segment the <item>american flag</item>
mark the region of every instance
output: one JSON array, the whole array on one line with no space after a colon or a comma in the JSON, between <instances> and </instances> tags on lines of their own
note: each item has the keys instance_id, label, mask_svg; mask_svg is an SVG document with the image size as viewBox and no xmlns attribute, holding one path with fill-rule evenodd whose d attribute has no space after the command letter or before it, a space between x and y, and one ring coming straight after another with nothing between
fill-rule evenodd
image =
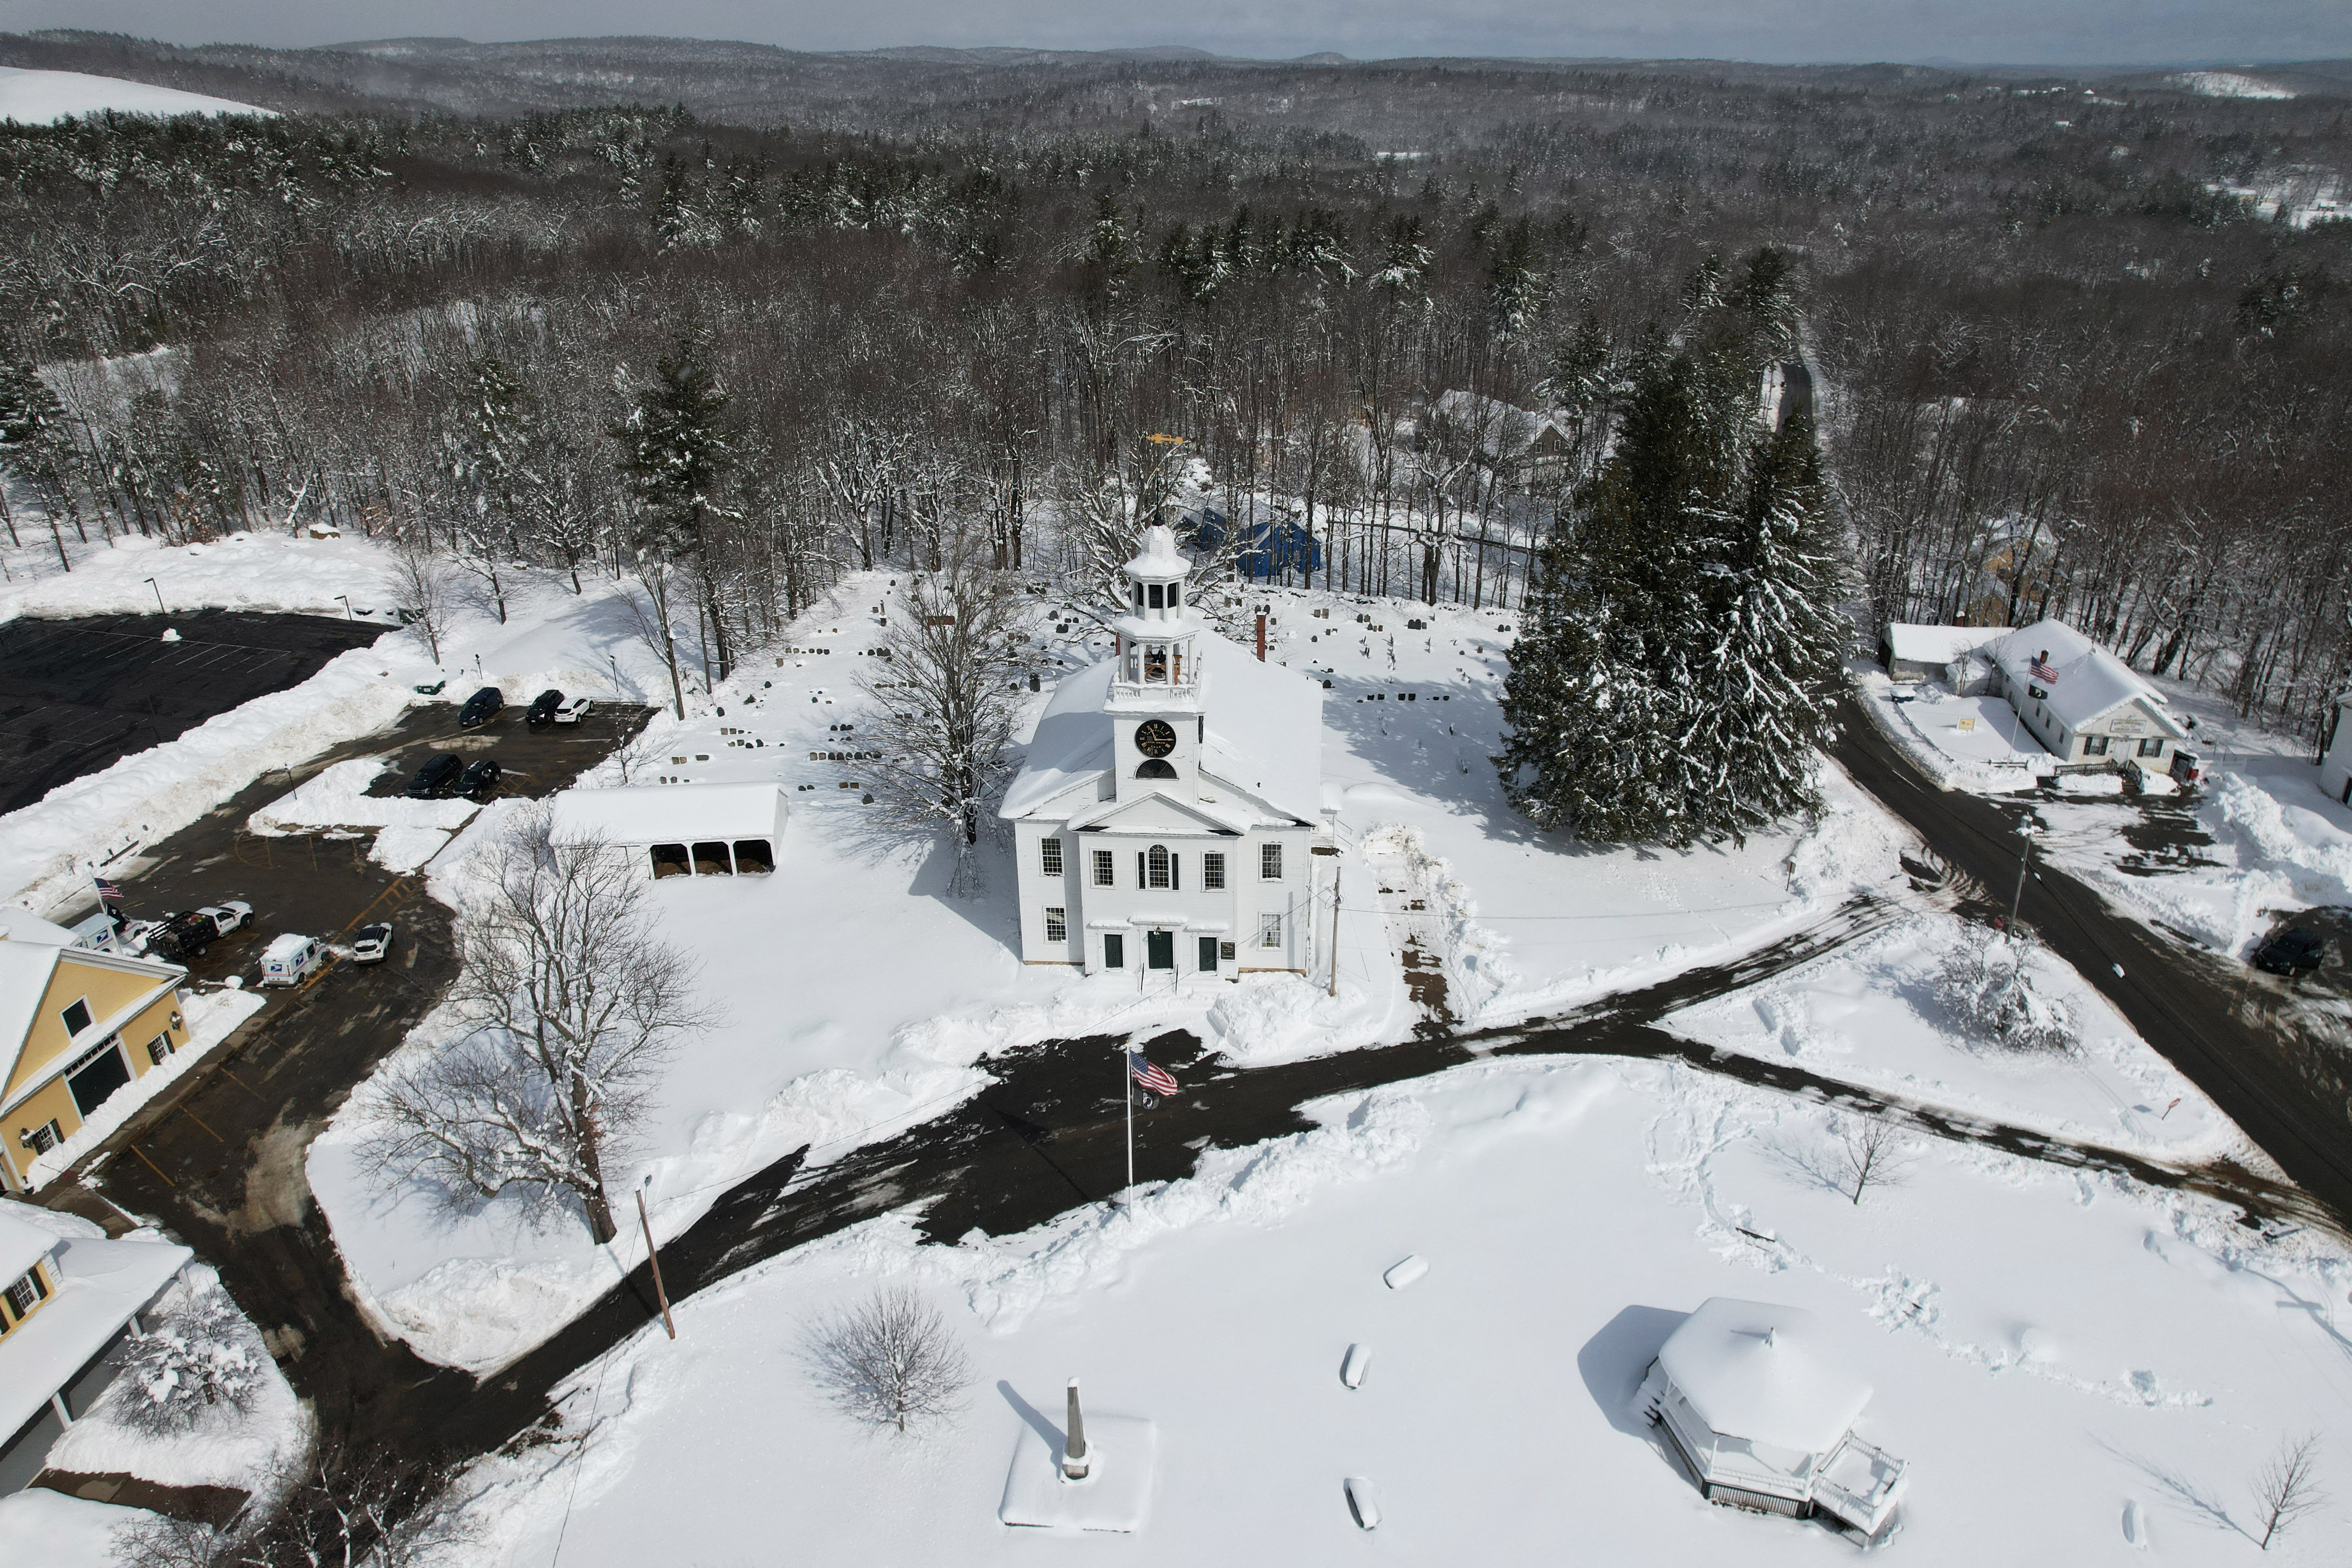
<instances>
[{"instance_id":1,"label":"american flag","mask_svg":"<svg viewBox=\"0 0 2352 1568\"><path fill-rule=\"evenodd\" d=\"M2055 684L2059 678L2056 671L2045 662L2045 656L2039 656L2030 661L2030 669L2034 678L2047 684Z\"/></svg>"},{"instance_id":2,"label":"american flag","mask_svg":"<svg viewBox=\"0 0 2352 1568\"><path fill-rule=\"evenodd\" d=\"M1130 1073L1135 1081L1148 1090L1164 1097L1173 1095L1179 1091L1179 1086L1171 1074L1139 1053L1129 1052Z\"/></svg>"},{"instance_id":3,"label":"american flag","mask_svg":"<svg viewBox=\"0 0 2352 1568\"><path fill-rule=\"evenodd\" d=\"M119 887L109 879L100 878L95 879L96 889L102 900L120 901L124 896Z\"/></svg>"}]
</instances>

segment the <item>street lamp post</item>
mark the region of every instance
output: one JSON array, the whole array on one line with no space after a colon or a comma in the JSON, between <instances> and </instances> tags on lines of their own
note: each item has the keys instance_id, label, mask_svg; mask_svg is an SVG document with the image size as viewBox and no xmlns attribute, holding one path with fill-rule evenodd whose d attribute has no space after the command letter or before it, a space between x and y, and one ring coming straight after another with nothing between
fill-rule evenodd
<instances>
[{"instance_id":1,"label":"street lamp post","mask_svg":"<svg viewBox=\"0 0 2352 1568\"><path fill-rule=\"evenodd\" d=\"M168 610L164 604L156 578L151 577L143 580L154 592L158 601L159 612L168 614Z\"/></svg>"},{"instance_id":2,"label":"street lamp post","mask_svg":"<svg viewBox=\"0 0 2352 1568\"><path fill-rule=\"evenodd\" d=\"M352 607L347 595L339 595L334 596L339 601L345 604L347 622L353 621Z\"/></svg>"}]
</instances>

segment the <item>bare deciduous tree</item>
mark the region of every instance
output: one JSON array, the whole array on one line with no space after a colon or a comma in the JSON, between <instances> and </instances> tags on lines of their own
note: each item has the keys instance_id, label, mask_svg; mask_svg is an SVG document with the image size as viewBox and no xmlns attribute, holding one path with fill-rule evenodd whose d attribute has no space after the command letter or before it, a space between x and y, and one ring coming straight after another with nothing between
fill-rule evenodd
<instances>
[{"instance_id":1,"label":"bare deciduous tree","mask_svg":"<svg viewBox=\"0 0 2352 1568\"><path fill-rule=\"evenodd\" d=\"M961 1410L971 1374L969 1362L944 1318L908 1287L884 1289L858 1305L814 1323L808 1331L803 1346L815 1381L827 1400L855 1421L899 1432L952 1418Z\"/></svg>"},{"instance_id":2,"label":"bare deciduous tree","mask_svg":"<svg viewBox=\"0 0 2352 1568\"><path fill-rule=\"evenodd\" d=\"M1011 650L1023 627L1024 605L1013 580L982 564L987 542L970 530L950 541L944 569L919 577L900 592L886 644L887 657L863 683L879 710L870 730L879 755L866 765L885 816L908 828L951 829L959 853L957 891L971 892L971 851L978 844L987 805L1012 769L1008 752L1024 703Z\"/></svg>"},{"instance_id":3,"label":"bare deciduous tree","mask_svg":"<svg viewBox=\"0 0 2352 1568\"><path fill-rule=\"evenodd\" d=\"M397 1458L380 1449L362 1457L338 1444L316 1452L295 1474L281 1476L257 1497L257 1505L225 1526L149 1514L115 1532L110 1554L120 1568L414 1568L472 1533L464 1522L438 1505L448 1478L441 1468Z\"/></svg>"},{"instance_id":4,"label":"bare deciduous tree","mask_svg":"<svg viewBox=\"0 0 2352 1568\"><path fill-rule=\"evenodd\" d=\"M408 630L423 643L430 658L437 664L441 658L441 645L459 599L457 579L446 563L422 544L404 542L394 554L388 582L394 608L400 613Z\"/></svg>"},{"instance_id":5,"label":"bare deciduous tree","mask_svg":"<svg viewBox=\"0 0 2352 1568\"><path fill-rule=\"evenodd\" d=\"M1908 1175L1913 1160L1903 1143L1901 1131L1892 1122L1874 1117L1853 1115L1846 1117L1836 1132L1833 1155L1840 1188L1856 1207L1870 1186L1899 1186Z\"/></svg>"},{"instance_id":6,"label":"bare deciduous tree","mask_svg":"<svg viewBox=\"0 0 2352 1568\"><path fill-rule=\"evenodd\" d=\"M2266 1552L2275 1539L2288 1531L2297 1519L2317 1508L2327 1500L2317 1481L2316 1464L2319 1437L2315 1432L2285 1442L2258 1474L2254 1484L2260 1528L2259 1545Z\"/></svg>"},{"instance_id":7,"label":"bare deciduous tree","mask_svg":"<svg viewBox=\"0 0 2352 1568\"><path fill-rule=\"evenodd\" d=\"M454 1042L394 1063L379 1081L364 1158L386 1175L431 1182L455 1205L486 1202L513 1189L534 1206L579 1202L599 1243L614 1236L604 1171L648 1107L656 1073L679 1035L714 1023L716 1015L695 994L695 965L655 935L640 872L631 858L593 839L555 841L545 808L526 812L480 852L479 875L487 889L461 921L461 973L450 999L469 1027Z\"/></svg>"}]
</instances>

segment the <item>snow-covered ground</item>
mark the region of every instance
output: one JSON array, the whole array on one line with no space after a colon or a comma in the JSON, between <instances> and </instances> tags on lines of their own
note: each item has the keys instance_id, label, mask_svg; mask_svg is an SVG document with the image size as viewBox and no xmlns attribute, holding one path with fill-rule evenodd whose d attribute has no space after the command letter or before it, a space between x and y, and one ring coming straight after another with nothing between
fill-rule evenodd
<instances>
[{"instance_id":1,"label":"snow-covered ground","mask_svg":"<svg viewBox=\"0 0 2352 1568\"><path fill-rule=\"evenodd\" d=\"M2168 83L2201 96L2258 100L2289 100L2297 96L2294 90L2262 78L2239 71L2207 69L2174 73L2166 79Z\"/></svg>"},{"instance_id":2,"label":"snow-covered ground","mask_svg":"<svg viewBox=\"0 0 2352 1568\"><path fill-rule=\"evenodd\" d=\"M1395 638L1358 626L1350 600L1262 591L1251 599L1275 605L1268 657L1332 672L1326 709L1326 790L1343 806L1339 983L1271 975L1139 993L1138 979L1022 964L1015 945L1010 866L992 852L987 894L971 901L947 897L950 860L939 844L880 838L868 826L856 764L820 759L860 749L858 674L890 584L881 575L855 577L679 719L658 714L628 759L636 782L782 781L793 814L774 878L720 884L670 879L651 889L665 935L703 961L705 987L727 1021L681 1047L666 1074L658 1113L616 1184L646 1189L657 1237L677 1235L734 1183L806 1142L816 1163L944 1110L985 1083L986 1055L1051 1037L1187 1027L1232 1060L1257 1064L1406 1038L1424 1016L1406 999L1398 950L1413 939L1445 974L1449 1007L1464 1026L1504 1021L1656 977L1756 944L1892 876L1900 833L1832 770L1825 821L1732 850L1594 850L1528 831L1503 799L1492 768L1507 615L1377 605ZM431 1359L486 1372L552 1332L643 1258L634 1232L601 1249L573 1225L532 1226L505 1203L455 1220L414 1190L383 1188L355 1158L369 1102L363 1090L310 1152L310 1175L362 1294L380 1322ZM493 807L430 867L436 896L461 903L468 849L503 816ZM1083 635L1041 632L1034 654L1049 676L1100 655ZM576 644L485 653L508 665L577 657ZM436 1016L410 1048L436 1049L453 1026ZM1406 608L1432 627L1404 633ZM519 629L513 642L565 636ZM617 760L595 782L618 782Z\"/></svg>"},{"instance_id":3,"label":"snow-covered ground","mask_svg":"<svg viewBox=\"0 0 2352 1568\"><path fill-rule=\"evenodd\" d=\"M681 1304L674 1343L655 1326L576 1375L562 1408L587 1440L482 1461L470 1479L479 1535L453 1563L589 1568L661 1557L750 1562L787 1530L799 1555L886 1563L1022 1562L1083 1550L1136 1563L1348 1561L1367 1551L1420 1561L1804 1563L1847 1560L1852 1549L1816 1527L1706 1505L1627 1409L1645 1364L1682 1314L1717 1294L1808 1308L1877 1390L1861 1429L1914 1468L1897 1552L1919 1565L2130 1561L2124 1521L2137 1504L2150 1562L2252 1562L2249 1481L2279 1439L2315 1429L2332 1456L2352 1440L2352 1365L2343 1352L2352 1259L2307 1234L2265 1242L2207 1202L1942 1143L1917 1149L1906 1181L1851 1204L1808 1173L1834 1112L1671 1066L1531 1060L1482 1065L1317 1106L1318 1131L1204 1157L1199 1175L1016 1236L918 1247L904 1219L885 1219L766 1264ZM888 1282L908 1281L945 1315L974 1363L961 1422L923 1440L898 1443L854 1429L816 1397L798 1348L810 1321ZM1082 1376L1091 1413L1148 1416L1158 1428L1153 1497L1141 1531L1079 1546L1000 1525L995 1512L1023 1428L1059 1428L1063 1384ZM2272 1553L2282 1562L2325 1562L2352 1523L2342 1492ZM1342 1497L1348 1476L1377 1488L1381 1524L1365 1540ZM1381 1272L1411 1253L1431 1266L1409 1289L1385 1289ZM1352 1343L1373 1352L1360 1389L1339 1377Z\"/></svg>"},{"instance_id":4,"label":"snow-covered ground","mask_svg":"<svg viewBox=\"0 0 2352 1568\"><path fill-rule=\"evenodd\" d=\"M1935 683L1894 682L1880 667L1859 658L1849 661L1848 673L1859 701L1874 724L1922 773L1943 786L1981 794L1999 794L2032 788L2055 771L2056 759L2022 728L2004 699L1959 698Z\"/></svg>"},{"instance_id":5,"label":"snow-covered ground","mask_svg":"<svg viewBox=\"0 0 2352 1568\"><path fill-rule=\"evenodd\" d=\"M1959 939L1961 923L1949 914L1920 914L1770 981L1666 1017L1662 1027L1718 1049L1801 1065L1826 1077L2044 1132L2184 1163L2245 1150L2242 1136L2195 1086L2138 1037L2098 993L2070 968L2042 952L2032 972L2038 992L2063 1004L2081 1037L2080 1049L2067 1054L2016 1053L1966 1039L1934 994L1937 969Z\"/></svg>"},{"instance_id":6,"label":"snow-covered ground","mask_svg":"<svg viewBox=\"0 0 2352 1568\"><path fill-rule=\"evenodd\" d=\"M122 113L163 116L193 113L273 115L274 111L244 103L142 82L71 71L0 68L0 120L32 124L53 122L69 116L84 117L111 110Z\"/></svg>"}]
</instances>

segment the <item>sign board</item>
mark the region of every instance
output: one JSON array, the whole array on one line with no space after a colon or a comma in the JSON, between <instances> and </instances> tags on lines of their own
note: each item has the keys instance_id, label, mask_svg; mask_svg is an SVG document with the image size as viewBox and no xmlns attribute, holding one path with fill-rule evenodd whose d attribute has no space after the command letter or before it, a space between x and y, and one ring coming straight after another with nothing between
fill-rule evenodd
<instances>
[{"instance_id":1,"label":"sign board","mask_svg":"<svg viewBox=\"0 0 2352 1568\"><path fill-rule=\"evenodd\" d=\"M1958 720L1958 728L1959 731L1965 733L1973 731L1977 725L1977 719L1970 717L1965 717Z\"/></svg>"}]
</instances>

